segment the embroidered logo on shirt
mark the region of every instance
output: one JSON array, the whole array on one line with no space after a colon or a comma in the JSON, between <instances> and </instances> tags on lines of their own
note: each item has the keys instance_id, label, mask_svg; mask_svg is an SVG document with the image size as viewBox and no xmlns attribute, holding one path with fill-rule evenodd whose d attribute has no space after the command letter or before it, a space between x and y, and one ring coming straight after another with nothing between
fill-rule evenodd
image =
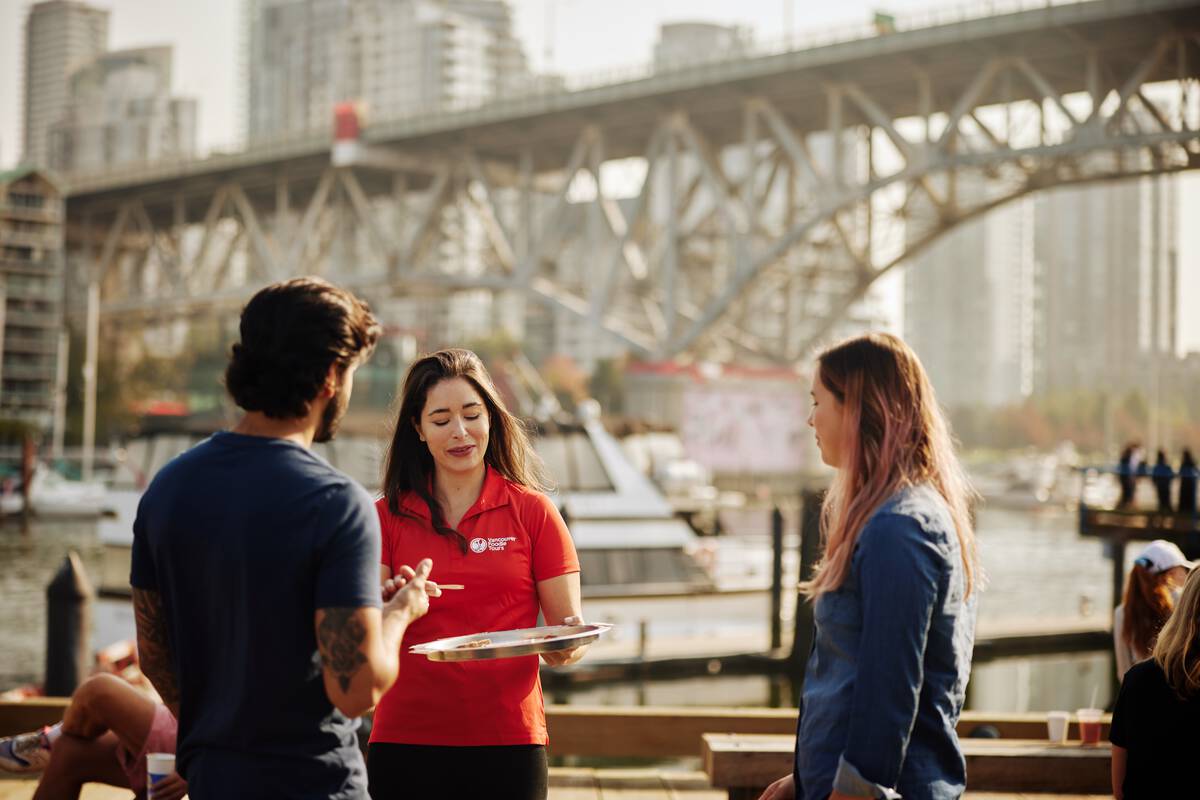
<instances>
[{"instance_id":1,"label":"embroidered logo on shirt","mask_svg":"<svg viewBox=\"0 0 1200 800\"><path fill-rule=\"evenodd\" d=\"M469 545L471 550L476 553L482 553L486 550L494 551L502 551L506 550L507 544L516 540L516 536L509 536L505 537L496 537L484 538L480 537L472 539Z\"/></svg>"}]
</instances>

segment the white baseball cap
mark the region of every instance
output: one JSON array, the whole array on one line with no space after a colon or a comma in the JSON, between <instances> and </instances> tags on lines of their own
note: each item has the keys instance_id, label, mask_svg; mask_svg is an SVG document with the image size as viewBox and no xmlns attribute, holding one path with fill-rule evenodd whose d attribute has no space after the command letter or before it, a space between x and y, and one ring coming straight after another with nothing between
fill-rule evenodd
<instances>
[{"instance_id":1,"label":"white baseball cap","mask_svg":"<svg viewBox=\"0 0 1200 800\"><path fill-rule=\"evenodd\" d=\"M1147 569L1155 575L1176 567L1184 567L1189 570L1196 568L1196 562L1187 560L1178 546L1165 540L1160 539L1150 542L1134 561Z\"/></svg>"}]
</instances>

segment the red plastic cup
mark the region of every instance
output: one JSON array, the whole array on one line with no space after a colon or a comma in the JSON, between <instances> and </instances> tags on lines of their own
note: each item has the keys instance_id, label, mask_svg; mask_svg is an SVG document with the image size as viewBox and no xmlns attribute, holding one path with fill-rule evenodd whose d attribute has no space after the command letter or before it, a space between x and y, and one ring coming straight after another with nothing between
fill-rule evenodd
<instances>
[{"instance_id":1,"label":"red plastic cup","mask_svg":"<svg viewBox=\"0 0 1200 800\"><path fill-rule=\"evenodd\" d=\"M1101 723L1103 711L1099 709L1090 708L1077 710L1081 741L1083 745L1098 745L1101 738Z\"/></svg>"}]
</instances>

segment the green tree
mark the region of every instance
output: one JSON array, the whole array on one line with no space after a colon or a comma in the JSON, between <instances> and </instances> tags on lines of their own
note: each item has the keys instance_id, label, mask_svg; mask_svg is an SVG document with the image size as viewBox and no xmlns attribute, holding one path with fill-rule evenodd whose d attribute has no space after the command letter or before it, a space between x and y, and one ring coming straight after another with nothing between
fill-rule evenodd
<instances>
[{"instance_id":1,"label":"green tree","mask_svg":"<svg viewBox=\"0 0 1200 800\"><path fill-rule=\"evenodd\" d=\"M562 354L550 356L543 362L539 371L548 388L553 392L562 407L568 411L573 411L578 403L589 396L588 378L571 357Z\"/></svg>"},{"instance_id":2,"label":"green tree","mask_svg":"<svg viewBox=\"0 0 1200 800\"><path fill-rule=\"evenodd\" d=\"M477 354L483 362L488 365L511 361L522 351L521 343L505 330L499 329L488 336L474 339L465 346Z\"/></svg>"},{"instance_id":3,"label":"green tree","mask_svg":"<svg viewBox=\"0 0 1200 800\"><path fill-rule=\"evenodd\" d=\"M101 442L135 431L140 406L155 399L184 399L190 370L195 357L186 349L180 357L173 358L145 355L126 362L121 359L119 343L122 336L137 335L128 329L110 329L103 331L97 353L96 413L96 441ZM83 364L86 351L84 334L80 331L71 330L68 362L67 415L66 436L68 441L80 441L82 437L85 381L83 375Z\"/></svg>"},{"instance_id":4,"label":"green tree","mask_svg":"<svg viewBox=\"0 0 1200 800\"><path fill-rule=\"evenodd\" d=\"M616 415L624 413L626 388L625 381L625 359L599 359L589 381L589 389L592 397L598 401L605 414Z\"/></svg>"}]
</instances>

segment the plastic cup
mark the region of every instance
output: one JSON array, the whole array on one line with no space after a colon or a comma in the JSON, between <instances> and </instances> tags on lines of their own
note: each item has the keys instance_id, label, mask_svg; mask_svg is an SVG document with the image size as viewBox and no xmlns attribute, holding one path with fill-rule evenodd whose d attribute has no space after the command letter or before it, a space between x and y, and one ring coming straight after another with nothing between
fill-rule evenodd
<instances>
[{"instance_id":1,"label":"plastic cup","mask_svg":"<svg viewBox=\"0 0 1200 800\"><path fill-rule=\"evenodd\" d=\"M1047 722L1048 738L1050 742L1060 744L1066 741L1068 732L1070 715L1068 711L1051 711L1047 713Z\"/></svg>"},{"instance_id":2,"label":"plastic cup","mask_svg":"<svg viewBox=\"0 0 1200 800\"><path fill-rule=\"evenodd\" d=\"M1101 723L1103 711L1100 709L1089 708L1077 710L1077 715L1079 723L1081 741L1083 745L1095 745L1100 743Z\"/></svg>"},{"instance_id":3,"label":"plastic cup","mask_svg":"<svg viewBox=\"0 0 1200 800\"><path fill-rule=\"evenodd\" d=\"M175 755L170 753L148 753L146 757L147 771L147 784L150 796L153 794L152 789L153 785L175 772Z\"/></svg>"}]
</instances>

